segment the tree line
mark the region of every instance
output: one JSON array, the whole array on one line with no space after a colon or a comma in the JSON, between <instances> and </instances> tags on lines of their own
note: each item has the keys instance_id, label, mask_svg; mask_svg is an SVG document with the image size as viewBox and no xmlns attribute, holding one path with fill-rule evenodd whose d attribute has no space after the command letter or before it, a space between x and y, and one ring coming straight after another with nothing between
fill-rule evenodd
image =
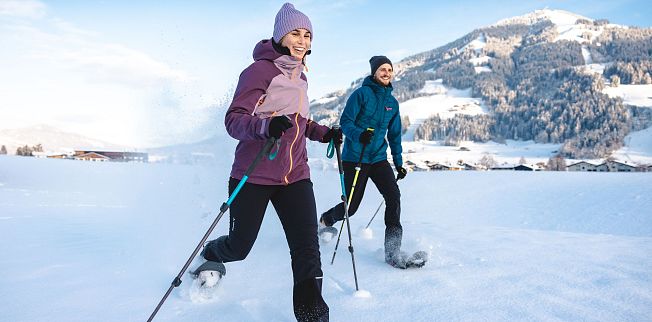
<instances>
[{"instance_id":1,"label":"tree line","mask_svg":"<svg viewBox=\"0 0 652 322\"><path fill-rule=\"evenodd\" d=\"M43 148L41 144L36 144L38 145L31 146L25 145L17 148L16 152L15 154L19 156L33 156L34 151L35 152L43 152ZM7 149L5 145L0 146L0 155L7 155L8 153Z\"/></svg>"}]
</instances>

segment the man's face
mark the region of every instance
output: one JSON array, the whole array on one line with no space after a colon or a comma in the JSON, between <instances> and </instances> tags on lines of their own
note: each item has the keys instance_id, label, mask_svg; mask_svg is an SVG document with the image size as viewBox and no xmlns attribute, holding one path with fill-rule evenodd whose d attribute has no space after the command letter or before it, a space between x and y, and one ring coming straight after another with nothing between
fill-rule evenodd
<instances>
[{"instance_id":1,"label":"man's face","mask_svg":"<svg viewBox=\"0 0 652 322\"><path fill-rule=\"evenodd\" d=\"M375 71L374 78L376 81L384 86L388 86L391 81L393 77L393 69L391 65L387 63L386 63L382 65Z\"/></svg>"}]
</instances>

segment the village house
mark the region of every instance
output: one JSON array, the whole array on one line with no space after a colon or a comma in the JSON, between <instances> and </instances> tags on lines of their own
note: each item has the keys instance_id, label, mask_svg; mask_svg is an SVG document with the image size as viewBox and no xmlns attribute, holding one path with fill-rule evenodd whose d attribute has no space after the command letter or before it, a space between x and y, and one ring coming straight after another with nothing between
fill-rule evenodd
<instances>
[{"instance_id":1,"label":"village house","mask_svg":"<svg viewBox=\"0 0 652 322\"><path fill-rule=\"evenodd\" d=\"M609 172L634 172L636 171L636 167L625 163L613 160L609 160L605 162Z\"/></svg>"},{"instance_id":2,"label":"village house","mask_svg":"<svg viewBox=\"0 0 652 322\"><path fill-rule=\"evenodd\" d=\"M515 165L514 170L519 171L535 171L535 170L534 166L522 164L520 164L516 166Z\"/></svg>"},{"instance_id":3,"label":"village house","mask_svg":"<svg viewBox=\"0 0 652 322\"><path fill-rule=\"evenodd\" d=\"M103 151L81 150L76 150L73 155L72 158L76 160L93 161L98 161L102 162L106 161L119 162L148 162L148 153L132 152L121 152Z\"/></svg>"},{"instance_id":4,"label":"village house","mask_svg":"<svg viewBox=\"0 0 652 322\"><path fill-rule=\"evenodd\" d=\"M515 170L515 166L513 165L505 164L501 164L503 165L498 165L491 167L491 170Z\"/></svg>"},{"instance_id":5,"label":"village house","mask_svg":"<svg viewBox=\"0 0 652 322\"><path fill-rule=\"evenodd\" d=\"M567 166L567 171L578 171L601 172L637 172L637 167L623 162L612 160L608 160L598 165L596 165L585 161L581 161Z\"/></svg>"},{"instance_id":6,"label":"village house","mask_svg":"<svg viewBox=\"0 0 652 322\"><path fill-rule=\"evenodd\" d=\"M464 170L485 170L485 168L483 166L475 164L472 164L465 162L460 165L464 167Z\"/></svg>"},{"instance_id":7,"label":"village house","mask_svg":"<svg viewBox=\"0 0 652 322\"><path fill-rule=\"evenodd\" d=\"M586 171L593 172L598 171L597 168L599 166L585 161L581 161L567 166L567 170L570 171Z\"/></svg>"},{"instance_id":8,"label":"village house","mask_svg":"<svg viewBox=\"0 0 652 322\"><path fill-rule=\"evenodd\" d=\"M460 165L453 165L445 163L433 162L435 163L426 161L426 163L430 170L437 171L458 171L465 170L464 166Z\"/></svg>"}]
</instances>

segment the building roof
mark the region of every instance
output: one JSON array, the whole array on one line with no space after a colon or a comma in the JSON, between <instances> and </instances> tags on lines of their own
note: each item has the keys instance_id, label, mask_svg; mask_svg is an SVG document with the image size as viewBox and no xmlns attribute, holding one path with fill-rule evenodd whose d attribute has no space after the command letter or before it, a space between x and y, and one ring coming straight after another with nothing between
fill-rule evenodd
<instances>
[{"instance_id":1,"label":"building roof","mask_svg":"<svg viewBox=\"0 0 652 322\"><path fill-rule=\"evenodd\" d=\"M88 153L81 154L75 155L76 160L77 159L82 159L86 158L97 159L110 160L110 158L102 154L101 154L94 152L90 152Z\"/></svg>"}]
</instances>

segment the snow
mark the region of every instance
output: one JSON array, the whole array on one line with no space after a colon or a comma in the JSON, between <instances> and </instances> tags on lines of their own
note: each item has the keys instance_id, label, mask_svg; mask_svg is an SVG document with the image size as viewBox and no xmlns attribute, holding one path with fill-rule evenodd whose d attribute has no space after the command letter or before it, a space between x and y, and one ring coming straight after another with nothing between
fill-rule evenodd
<instances>
[{"instance_id":1,"label":"snow","mask_svg":"<svg viewBox=\"0 0 652 322\"><path fill-rule=\"evenodd\" d=\"M652 316L652 191L649 173L605 173L469 171L461 172L413 172L399 183L402 193L403 250L427 250L431 260L422 270L397 270L383 263L383 218L376 218L369 228L376 232L369 240L358 235L382 200L370 183L358 213L351 218L357 272L361 292L355 292L350 255L342 244L333 265L329 264L335 243L321 244L324 277L323 294L330 307L331 321L388 321L569 320L642 321ZM171 164L106 163L0 156L0 300L3 310L0 321L145 321L217 214L227 195L228 166L194 166ZM165 302L155 321L293 321L290 261L286 243L273 207L269 207L256 244L246 260L227 264L227 274L210 301L193 303L188 274ZM312 179L320 213L339 201L340 182L332 160L311 160L311 164L330 164L326 171L313 168ZM226 233L228 220L226 215L211 237ZM311 145L311 155L325 155L325 145Z\"/></svg>"},{"instance_id":2,"label":"snow","mask_svg":"<svg viewBox=\"0 0 652 322\"><path fill-rule=\"evenodd\" d=\"M542 9L520 16L504 19L499 21L494 25L501 26L499 25L520 24L534 24L544 20L549 20L556 25L572 25L579 19L583 19L588 21L592 21L592 19L566 11L562 10L546 9Z\"/></svg>"},{"instance_id":3,"label":"snow","mask_svg":"<svg viewBox=\"0 0 652 322\"><path fill-rule=\"evenodd\" d=\"M416 98L406 101L400 104L400 110L401 116L408 116L411 124L402 139L412 142L416 128L427 119L438 114L443 119L451 118L456 114L477 115L486 113L486 108L481 99L471 97L471 89L460 90L448 87L442 84L442 79L432 81L426 81L424 88L420 90L421 93L436 94Z\"/></svg>"},{"instance_id":4,"label":"snow","mask_svg":"<svg viewBox=\"0 0 652 322\"><path fill-rule=\"evenodd\" d=\"M627 27L614 24L610 24L598 26L582 24L576 22L581 19L593 23L593 19L562 10L542 9L525 15L502 20L495 24L496 26L514 24L533 24L545 20L551 21L555 26L558 35L553 41L565 40L574 41L581 43L589 43L597 38L603 32L605 28L625 28ZM588 38L584 38L585 34Z\"/></svg>"},{"instance_id":5,"label":"snow","mask_svg":"<svg viewBox=\"0 0 652 322\"><path fill-rule=\"evenodd\" d=\"M622 148L614 152L613 155L617 160L626 161L633 164L639 163L646 164L652 164L652 127L643 130L630 133L629 135L625 137L625 146Z\"/></svg>"},{"instance_id":6,"label":"snow","mask_svg":"<svg viewBox=\"0 0 652 322\"><path fill-rule=\"evenodd\" d=\"M586 65L590 65L593 64L593 60L591 55L587 47L588 46L583 45L581 48L581 52L585 63Z\"/></svg>"},{"instance_id":7,"label":"snow","mask_svg":"<svg viewBox=\"0 0 652 322\"><path fill-rule=\"evenodd\" d=\"M587 64L576 67L576 70L589 74L597 74L601 77L604 71L610 64L598 63L590 63L592 64ZM585 58L585 62L587 60L586 56ZM606 83L607 82L609 81L605 79ZM589 56L590 58L590 53Z\"/></svg>"},{"instance_id":8,"label":"snow","mask_svg":"<svg viewBox=\"0 0 652 322\"><path fill-rule=\"evenodd\" d=\"M473 50L477 53L481 53L483 48L486 46L486 39L484 35L485 34L482 34L475 39L470 42L466 46L462 47L461 51L465 51L467 48Z\"/></svg>"},{"instance_id":9,"label":"snow","mask_svg":"<svg viewBox=\"0 0 652 322\"><path fill-rule=\"evenodd\" d=\"M312 104L325 104L333 101L337 99L339 97L335 96L330 96L332 97L323 97L315 100L310 103Z\"/></svg>"},{"instance_id":10,"label":"snow","mask_svg":"<svg viewBox=\"0 0 652 322\"><path fill-rule=\"evenodd\" d=\"M134 149L82 136L77 134L65 132L51 126L45 125L36 125L32 127L4 129L0 129L0 145L5 145L9 154L14 154L17 148L25 145L32 146L40 144L47 150L51 151L52 154L71 153L76 149L80 149L84 147L90 150L106 149L122 151Z\"/></svg>"},{"instance_id":11,"label":"snow","mask_svg":"<svg viewBox=\"0 0 652 322\"><path fill-rule=\"evenodd\" d=\"M479 162L484 155L489 155L499 164L517 165L522 157L530 164L535 164L539 162L547 163L548 159L556 154L560 147L560 144L542 144L531 141L518 141L508 140L503 144L494 142L480 143L469 141L463 141L458 146L444 146L441 142L435 141L431 141L403 142L404 162L409 160L418 164L423 164L427 161L448 164L456 164L458 160L473 164ZM462 147L467 149L460 149Z\"/></svg>"},{"instance_id":12,"label":"snow","mask_svg":"<svg viewBox=\"0 0 652 322\"><path fill-rule=\"evenodd\" d=\"M477 74L485 72L492 72L491 68L490 67L482 66L478 66L474 67L475 74Z\"/></svg>"},{"instance_id":13,"label":"snow","mask_svg":"<svg viewBox=\"0 0 652 322\"><path fill-rule=\"evenodd\" d=\"M619 97L623 98L624 103L643 107L652 107L652 84L645 85L619 85L616 87L606 87L602 92L612 97Z\"/></svg>"},{"instance_id":14,"label":"snow","mask_svg":"<svg viewBox=\"0 0 652 322\"><path fill-rule=\"evenodd\" d=\"M475 66L479 66L488 64L489 61L493 59L493 58L490 57L485 55L486 56L482 56L469 59L469 63L470 62Z\"/></svg>"}]
</instances>

